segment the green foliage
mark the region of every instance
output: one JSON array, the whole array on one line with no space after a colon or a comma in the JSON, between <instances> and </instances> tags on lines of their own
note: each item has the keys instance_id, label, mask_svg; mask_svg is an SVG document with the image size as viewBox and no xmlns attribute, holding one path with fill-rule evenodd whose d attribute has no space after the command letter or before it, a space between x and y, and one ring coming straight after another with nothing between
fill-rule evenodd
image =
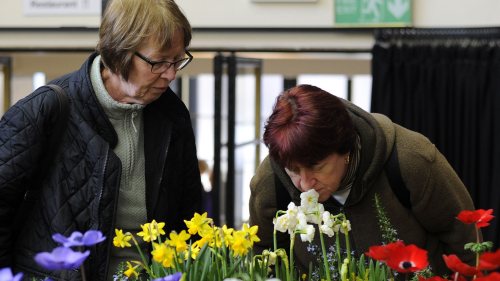
<instances>
[{"instance_id":1,"label":"green foliage","mask_svg":"<svg viewBox=\"0 0 500 281\"><path fill-rule=\"evenodd\" d=\"M493 245L493 243L489 241L485 241L487 242L479 243L467 243L464 247L464 249L469 249L477 254L481 254L492 249Z\"/></svg>"},{"instance_id":2,"label":"green foliage","mask_svg":"<svg viewBox=\"0 0 500 281\"><path fill-rule=\"evenodd\" d=\"M114 279L119 281L122 280L127 280L127 276L124 273L126 269L126 266L124 262L121 262L118 266L116 273L116 278Z\"/></svg>"},{"instance_id":3,"label":"green foliage","mask_svg":"<svg viewBox=\"0 0 500 281\"><path fill-rule=\"evenodd\" d=\"M397 231L393 228L387 215L383 207L381 206L380 201L378 194L375 194L374 198L375 202L376 211L380 229L381 229L382 235L383 240L385 244L389 244L397 241Z\"/></svg>"}]
</instances>

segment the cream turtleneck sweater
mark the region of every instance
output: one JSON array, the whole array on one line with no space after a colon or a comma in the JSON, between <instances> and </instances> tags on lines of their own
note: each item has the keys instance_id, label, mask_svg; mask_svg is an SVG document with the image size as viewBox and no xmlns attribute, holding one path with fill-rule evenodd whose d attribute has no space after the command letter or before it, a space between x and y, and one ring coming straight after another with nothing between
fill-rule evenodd
<instances>
[{"instance_id":1,"label":"cream turtleneck sweater","mask_svg":"<svg viewBox=\"0 0 500 281\"><path fill-rule=\"evenodd\" d=\"M146 197L145 186L145 167L144 144L143 119L143 110L146 105L134 104L123 104L116 101L109 95L104 85L101 75L101 63L100 56L97 56L93 62L90 75L93 88L100 104L113 126L118 136L118 141L117 145L114 149L115 154L120 158L122 165L122 170L115 223L115 229L123 229L123 233L130 232L135 235L142 230L140 225L147 223ZM112 246L111 250L110 265L107 280L113 280L113 275L116 273L118 265L122 262L141 259L136 247L125 248L123 249ZM142 238L136 236L138 242L143 244L141 246L145 257L149 256L147 252L148 244L144 242ZM114 232L112 237L108 237L108 239L114 239Z\"/></svg>"}]
</instances>

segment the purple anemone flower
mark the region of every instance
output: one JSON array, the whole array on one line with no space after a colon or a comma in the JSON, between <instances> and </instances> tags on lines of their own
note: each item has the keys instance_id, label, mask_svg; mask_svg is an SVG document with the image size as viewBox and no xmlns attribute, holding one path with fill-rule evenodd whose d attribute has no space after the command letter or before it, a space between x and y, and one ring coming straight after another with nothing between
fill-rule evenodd
<instances>
[{"instance_id":1,"label":"purple anemone flower","mask_svg":"<svg viewBox=\"0 0 500 281\"><path fill-rule=\"evenodd\" d=\"M154 279L153 281L179 281L181 279L183 274L180 272L178 272L171 275L169 275L163 278Z\"/></svg>"},{"instance_id":2,"label":"purple anemone flower","mask_svg":"<svg viewBox=\"0 0 500 281\"><path fill-rule=\"evenodd\" d=\"M56 247L51 253L47 252L38 253L34 258L37 263L43 267L50 270L55 270L66 269L70 270L75 269L80 266L83 262L90 254L90 250L85 251L84 253L76 252L69 248L63 247Z\"/></svg>"},{"instance_id":3,"label":"purple anemone flower","mask_svg":"<svg viewBox=\"0 0 500 281\"><path fill-rule=\"evenodd\" d=\"M0 281L19 281L22 279L23 275L23 273L19 273L14 276L13 275L11 268L5 267L7 268L4 268L0 269Z\"/></svg>"},{"instance_id":4,"label":"purple anemone flower","mask_svg":"<svg viewBox=\"0 0 500 281\"><path fill-rule=\"evenodd\" d=\"M78 231L73 232L70 237L65 237L64 235L57 233L52 236L53 240L60 243L65 247L82 246L91 246L101 242L105 240L106 238L101 231L97 230L90 230L83 234Z\"/></svg>"}]
</instances>

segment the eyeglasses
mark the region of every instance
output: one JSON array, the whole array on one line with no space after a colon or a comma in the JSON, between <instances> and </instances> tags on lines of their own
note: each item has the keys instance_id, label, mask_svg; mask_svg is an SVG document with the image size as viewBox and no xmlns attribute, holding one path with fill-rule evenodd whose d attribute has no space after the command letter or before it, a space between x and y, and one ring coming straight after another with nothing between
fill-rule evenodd
<instances>
[{"instance_id":1,"label":"eyeglasses","mask_svg":"<svg viewBox=\"0 0 500 281\"><path fill-rule=\"evenodd\" d=\"M138 52L136 50L135 55L136 55L140 58L146 62L151 65L151 72L155 74L160 74L167 70L170 66L174 65L174 71L178 71L182 69L188 65L193 59L193 57L188 51L184 51L188 57L177 61L175 62L164 61L156 62L152 62L148 59Z\"/></svg>"}]
</instances>

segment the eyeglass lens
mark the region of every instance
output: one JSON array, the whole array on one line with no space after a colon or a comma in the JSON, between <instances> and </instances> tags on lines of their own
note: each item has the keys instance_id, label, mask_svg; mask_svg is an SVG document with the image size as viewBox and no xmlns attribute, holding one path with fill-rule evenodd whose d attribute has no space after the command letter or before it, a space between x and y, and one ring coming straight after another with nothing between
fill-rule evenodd
<instances>
[{"instance_id":1,"label":"eyeglass lens","mask_svg":"<svg viewBox=\"0 0 500 281\"><path fill-rule=\"evenodd\" d=\"M152 72L156 74L162 73L172 65L173 65L174 68L176 72L182 69L189 63L190 59L191 58L187 58L183 59L174 63L166 62L158 63L154 64L152 68Z\"/></svg>"}]
</instances>

